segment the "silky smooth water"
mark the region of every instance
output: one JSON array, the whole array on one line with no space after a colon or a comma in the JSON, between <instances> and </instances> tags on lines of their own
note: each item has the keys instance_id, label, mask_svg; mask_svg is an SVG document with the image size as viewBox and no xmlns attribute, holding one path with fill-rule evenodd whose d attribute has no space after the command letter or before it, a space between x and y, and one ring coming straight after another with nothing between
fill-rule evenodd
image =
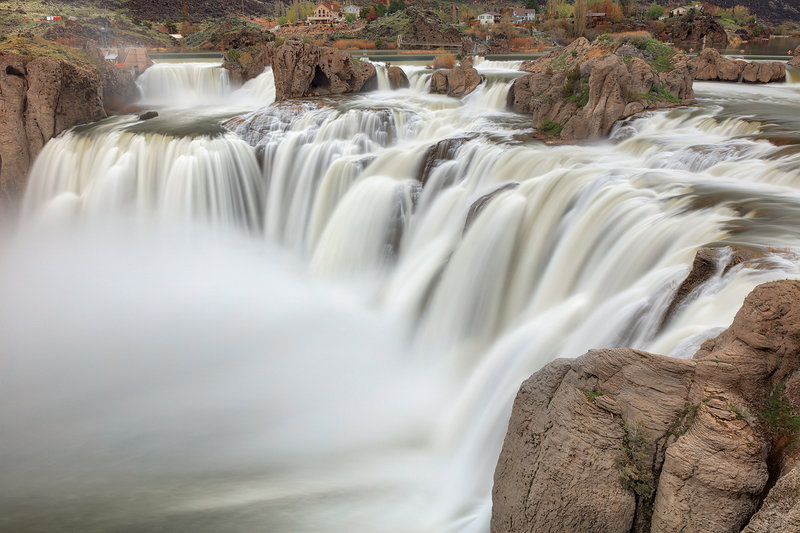
<instances>
[{"instance_id":1,"label":"silky smooth water","mask_svg":"<svg viewBox=\"0 0 800 533\"><path fill-rule=\"evenodd\" d=\"M796 253L800 240L800 153L791 142L800 129L784 110L800 105L800 84L760 86L696 84L700 107L645 114L618 125L608 141L549 147L531 139L530 118L505 111L505 94L515 75L512 64L476 61L487 81L461 101L426 93L431 71L406 66L412 88L359 95L299 100L276 105L267 74L237 90L212 71L185 75L190 65L149 71L149 100L162 116L144 124L125 116L75 129L48 143L34 165L17 234L3 236L0 264L0 337L6 341L0 390L0 423L9 437L0 441L0 524L11 529L52 530L52 523L83 531L489 531L491 478L520 381L558 356L575 357L591 348L629 346L684 358L729 324L746 294L759 282L800 275ZM663 316L699 246L748 246L764 253L761 260L716 273L662 326ZM163 97L174 78L185 79L204 103L199 111Z\"/></svg>"}]
</instances>

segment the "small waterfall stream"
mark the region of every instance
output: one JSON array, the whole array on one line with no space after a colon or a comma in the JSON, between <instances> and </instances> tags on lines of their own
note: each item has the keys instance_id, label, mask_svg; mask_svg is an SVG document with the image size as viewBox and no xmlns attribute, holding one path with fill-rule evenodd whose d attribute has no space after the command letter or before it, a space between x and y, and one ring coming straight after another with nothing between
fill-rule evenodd
<instances>
[{"instance_id":1,"label":"small waterfall stream","mask_svg":"<svg viewBox=\"0 0 800 533\"><path fill-rule=\"evenodd\" d=\"M487 81L461 101L427 93L430 70L404 66L412 87L390 92L387 81L374 93L275 104L270 70L236 90L213 67L175 66L151 70L142 83L145 101L160 105L161 117L143 123L124 116L75 129L48 143L32 169L19 235L0 237L0 309L0 337L9 341L11 360L0 395L0 421L15 437L0 443L0 462L16 465L0 482L14 490L0 497L0 509L12 500L33 502L0 519L18 527L67 518L84 531L158 523L174 530L377 531L488 532L492 475L519 382L558 356L578 356L592 347L629 346L684 357L730 322L745 295L759 282L800 275L796 251L800 246L800 153L770 143L767 136L794 130L791 116L773 120L773 115L800 102L800 84L697 92L704 107L650 113L619 124L609 141L572 146L547 146L529 139L530 119L504 110L514 62L475 62ZM699 246L747 246L763 252L760 261L717 273L661 328L662 317ZM165 97L171 84L183 84L209 107L199 113ZM67 491L79 509L109 508L100 518L77 518L58 505ZM54 459L19 483L9 482L43 453ZM746 121L736 114L751 99L766 106ZM23 390L49 391L33 403L15 404ZM38 334L39 323L53 325L47 335Z\"/></svg>"}]
</instances>

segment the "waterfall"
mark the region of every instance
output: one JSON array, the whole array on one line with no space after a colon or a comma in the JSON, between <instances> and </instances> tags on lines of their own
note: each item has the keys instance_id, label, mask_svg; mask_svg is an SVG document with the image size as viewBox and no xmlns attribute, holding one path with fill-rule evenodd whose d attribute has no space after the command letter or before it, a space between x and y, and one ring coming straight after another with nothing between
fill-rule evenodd
<instances>
[{"instance_id":1,"label":"waterfall","mask_svg":"<svg viewBox=\"0 0 800 533\"><path fill-rule=\"evenodd\" d=\"M266 67L263 73L245 83L242 87L236 88L231 84L228 70L215 63L158 63L147 69L138 79L137 83L142 93L140 104L151 106L166 106L174 108L184 108L209 105L246 106L265 106L274 102L275 96L274 78L271 67Z\"/></svg>"},{"instance_id":2,"label":"waterfall","mask_svg":"<svg viewBox=\"0 0 800 533\"><path fill-rule=\"evenodd\" d=\"M219 106L206 114L171 106L150 122L123 116L72 130L47 144L32 168L18 236L0 235L0 335L10 354L0 395L0 421L12 437L0 441L0 461L13 467L0 481L15 492L0 500L31 502L0 520L16 531L71 516L76 529L119 528L158 523L175 530L215 531L224 526L285 531L488 532L492 475L519 383L556 357L575 357L592 348L626 346L683 357L729 324L746 294L759 282L800 276L796 251L800 246L800 153L767 140L799 129L791 112L800 100L797 86L698 88L701 107L642 114L618 124L609 140L571 146L547 146L529 139L530 118L505 111L505 94L514 77L506 63L476 62L488 81L462 100L427 93L431 70L405 65L411 88L276 104L269 70L239 89L246 112ZM664 315L699 246L742 246L763 252L758 261L720 270L663 325ZM742 100L755 101L749 120L740 119ZM71 494L69 514L59 504L62 492ZM9 481L30 472L18 486Z\"/></svg>"},{"instance_id":3,"label":"waterfall","mask_svg":"<svg viewBox=\"0 0 800 533\"><path fill-rule=\"evenodd\" d=\"M148 69L136 80L142 94L142 102L148 104L183 106L196 105L210 100L215 101L228 94L231 88L229 80L229 73L217 63L156 63Z\"/></svg>"},{"instance_id":4,"label":"waterfall","mask_svg":"<svg viewBox=\"0 0 800 533\"><path fill-rule=\"evenodd\" d=\"M112 214L127 213L132 216L201 222L239 226L255 232L260 226L262 194L257 162L252 152L245 143L229 133L221 133L215 136L177 136L155 132L141 134L133 133L136 123L127 119L113 120L92 129L71 131L47 144L32 168L23 204L24 211L31 215L43 211L45 216L61 221L89 217L104 218Z\"/></svg>"}]
</instances>

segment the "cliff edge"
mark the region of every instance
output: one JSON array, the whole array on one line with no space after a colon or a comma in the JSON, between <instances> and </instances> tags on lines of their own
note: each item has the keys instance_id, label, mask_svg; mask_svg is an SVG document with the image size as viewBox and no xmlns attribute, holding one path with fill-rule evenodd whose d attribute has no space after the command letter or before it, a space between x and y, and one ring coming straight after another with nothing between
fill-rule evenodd
<instances>
[{"instance_id":1,"label":"cliff edge","mask_svg":"<svg viewBox=\"0 0 800 533\"><path fill-rule=\"evenodd\" d=\"M675 359L631 349L596 350L572 360L555 360L523 383L516 398L494 479L492 532L593 532L735 532L800 531L800 463L796 444L800 422L800 373L795 372L800 366L800 282L788 280L760 285L747 297L729 329L704 343L691 360Z\"/></svg>"},{"instance_id":2,"label":"cliff edge","mask_svg":"<svg viewBox=\"0 0 800 533\"><path fill-rule=\"evenodd\" d=\"M33 58L13 53L0 52L0 199L11 200L22 195L30 165L46 142L70 127L102 119L111 111L132 101L138 93L132 75L111 65L88 66L50 57Z\"/></svg>"}]
</instances>

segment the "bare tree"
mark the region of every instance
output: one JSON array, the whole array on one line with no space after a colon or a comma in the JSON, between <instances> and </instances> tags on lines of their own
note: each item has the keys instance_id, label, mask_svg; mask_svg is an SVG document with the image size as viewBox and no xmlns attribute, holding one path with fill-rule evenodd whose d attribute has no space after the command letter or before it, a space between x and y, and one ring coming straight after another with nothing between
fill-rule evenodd
<instances>
[{"instance_id":1,"label":"bare tree","mask_svg":"<svg viewBox=\"0 0 800 533\"><path fill-rule=\"evenodd\" d=\"M574 26L575 36L578 37L582 36L585 32L586 28L587 10L586 0L575 0L574 7Z\"/></svg>"}]
</instances>

